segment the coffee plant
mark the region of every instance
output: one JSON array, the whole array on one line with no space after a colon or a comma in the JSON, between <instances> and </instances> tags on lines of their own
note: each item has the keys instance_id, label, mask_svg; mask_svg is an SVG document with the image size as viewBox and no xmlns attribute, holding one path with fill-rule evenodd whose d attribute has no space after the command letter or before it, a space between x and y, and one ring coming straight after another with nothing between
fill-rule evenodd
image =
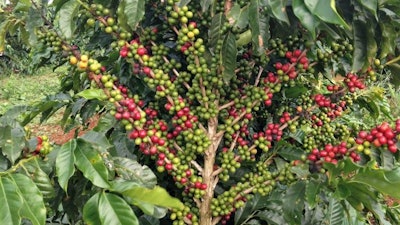
<instances>
[{"instance_id":1,"label":"coffee plant","mask_svg":"<svg viewBox=\"0 0 400 225\"><path fill-rule=\"evenodd\" d=\"M400 118L392 113L386 90L389 85L398 85L399 2L378 0L325 1L298 0L288 1L239 0L213 1L168 0L54 1L51 5L46 1L15 0L12 14L23 16L21 23L6 19L0 25L0 52L9 28L18 28L21 35L27 35L33 57L58 66L68 66L68 72L61 77L60 93L46 98L39 104L14 108L0 118L0 167L0 224L191 224L195 225L240 224L398 224L400 220L399 208L389 202L399 198L400 172L399 163ZM34 137L26 125L39 114L44 121L61 109L65 113L60 122L68 131L78 124L87 126L87 121L96 114L100 117L97 126L91 131L60 146L54 145L47 136Z\"/></svg>"}]
</instances>

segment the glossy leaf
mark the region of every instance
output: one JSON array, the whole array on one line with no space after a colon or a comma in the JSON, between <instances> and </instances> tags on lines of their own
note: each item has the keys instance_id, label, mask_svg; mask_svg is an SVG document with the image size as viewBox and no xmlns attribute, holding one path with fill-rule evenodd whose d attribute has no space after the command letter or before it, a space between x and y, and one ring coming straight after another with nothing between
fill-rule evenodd
<instances>
[{"instance_id":1,"label":"glossy leaf","mask_svg":"<svg viewBox=\"0 0 400 225\"><path fill-rule=\"evenodd\" d=\"M101 89L87 89L83 91L78 93L77 96L79 96L89 100L95 99L102 100L106 99L107 97L103 90Z\"/></svg>"},{"instance_id":2,"label":"glossy leaf","mask_svg":"<svg viewBox=\"0 0 400 225\"><path fill-rule=\"evenodd\" d=\"M291 224L301 224L302 212L304 208L305 193L306 183L303 181L298 181L290 186L287 190L286 193L283 198L283 202L284 216L285 220L289 222Z\"/></svg>"},{"instance_id":3,"label":"glossy leaf","mask_svg":"<svg viewBox=\"0 0 400 225\"><path fill-rule=\"evenodd\" d=\"M218 42L218 40L221 40L222 33L220 32L222 29L226 20L226 19L224 15L225 14L219 13L213 17L211 22L211 26L209 32L210 46L213 48L215 48Z\"/></svg>"},{"instance_id":4,"label":"glossy leaf","mask_svg":"<svg viewBox=\"0 0 400 225\"><path fill-rule=\"evenodd\" d=\"M5 176L0 176L0 203L1 201L0 208L0 224L18 225L21 221L21 218L19 214L19 211L23 205L23 200L18 192L15 191L17 187L13 181Z\"/></svg>"},{"instance_id":5,"label":"glossy leaf","mask_svg":"<svg viewBox=\"0 0 400 225\"><path fill-rule=\"evenodd\" d=\"M338 201L334 198L330 198L329 203L328 211L327 212L327 216L326 220L327 224L334 225L342 225L344 221L344 211L342 206L339 201Z\"/></svg>"},{"instance_id":6,"label":"glossy leaf","mask_svg":"<svg viewBox=\"0 0 400 225\"><path fill-rule=\"evenodd\" d=\"M395 169L386 171L387 170L377 170L369 168L364 168L366 169L361 170L350 179L350 182L354 182L359 183L370 186L382 193L387 194L396 198L400 198L400 193L398 190L400 183L400 168Z\"/></svg>"},{"instance_id":7,"label":"glossy leaf","mask_svg":"<svg viewBox=\"0 0 400 225\"><path fill-rule=\"evenodd\" d=\"M326 22L341 25L347 29L349 29L349 27L343 19L338 13L336 9L336 5L335 0L330 0L329 3L329 7L327 1L328 0L304 0L304 2L306 6L310 11L313 14L322 20Z\"/></svg>"},{"instance_id":8,"label":"glossy leaf","mask_svg":"<svg viewBox=\"0 0 400 225\"><path fill-rule=\"evenodd\" d=\"M2 152L13 165L14 163L21 154L22 150L25 145L25 133L22 127L20 126L15 126L13 127L9 126L5 126L0 129L0 147L2 150Z\"/></svg>"},{"instance_id":9,"label":"glossy leaf","mask_svg":"<svg viewBox=\"0 0 400 225\"><path fill-rule=\"evenodd\" d=\"M283 225L288 224L283 217L282 213L272 210L261 211L255 214L255 216L259 218L261 221L265 221L269 224L274 225ZM259 224L263 224L265 223L261 223Z\"/></svg>"},{"instance_id":10,"label":"glossy leaf","mask_svg":"<svg viewBox=\"0 0 400 225\"><path fill-rule=\"evenodd\" d=\"M359 210L359 211L363 209L363 207L364 207L371 211L379 221L379 224L385 225L389 225L391 224L387 221L385 213L382 205L378 203L378 195L365 185L361 185L360 183L346 183L345 185L351 192L352 193L349 199L350 200L355 200L355 203L358 203L358 205L354 205L354 203L352 204L355 209Z\"/></svg>"},{"instance_id":11,"label":"glossy leaf","mask_svg":"<svg viewBox=\"0 0 400 225\"><path fill-rule=\"evenodd\" d=\"M72 140L63 145L59 150L59 152L56 159L56 174L58 178L58 181L61 187L66 192L67 192L69 179L70 179L75 172L75 157L74 152L76 148L76 141L77 140L73 139Z\"/></svg>"},{"instance_id":12,"label":"glossy leaf","mask_svg":"<svg viewBox=\"0 0 400 225\"><path fill-rule=\"evenodd\" d=\"M139 225L139 222L136 216L133 212L130 206L120 197L114 194L102 192L100 195L99 200L98 207L101 224L108 225L123 225L127 224L134 225Z\"/></svg>"},{"instance_id":13,"label":"glossy leaf","mask_svg":"<svg viewBox=\"0 0 400 225\"><path fill-rule=\"evenodd\" d=\"M89 131L87 132L78 139L80 139L90 144L94 147L100 152L106 152L107 150L108 149L112 147L112 146L107 138L104 133L97 132L93 131Z\"/></svg>"},{"instance_id":14,"label":"glossy leaf","mask_svg":"<svg viewBox=\"0 0 400 225\"><path fill-rule=\"evenodd\" d=\"M160 223L160 221L156 218L152 217L148 215L141 215L143 216L139 217L139 221L141 225L159 225Z\"/></svg>"},{"instance_id":15,"label":"glossy leaf","mask_svg":"<svg viewBox=\"0 0 400 225\"><path fill-rule=\"evenodd\" d=\"M85 204L83 208L83 218L84 222L88 225L100 225L101 223L100 219L99 208L98 209L99 203L100 193L97 193L91 197Z\"/></svg>"},{"instance_id":16,"label":"glossy leaf","mask_svg":"<svg viewBox=\"0 0 400 225\"><path fill-rule=\"evenodd\" d=\"M358 0L356 1L362 5L362 6L368 10L376 17L377 15L378 4L378 0Z\"/></svg>"},{"instance_id":17,"label":"glossy leaf","mask_svg":"<svg viewBox=\"0 0 400 225\"><path fill-rule=\"evenodd\" d=\"M129 190L123 192L123 195L126 196L135 201L135 200L141 202L148 203L159 206L163 207L179 209L183 208L183 203L179 200L175 198L170 196L168 192L163 188L158 186L157 186L152 189L150 189L143 187L135 187Z\"/></svg>"},{"instance_id":18,"label":"glossy leaf","mask_svg":"<svg viewBox=\"0 0 400 225\"><path fill-rule=\"evenodd\" d=\"M58 21L58 25L62 33L65 38L70 39L72 38L76 28L76 21L75 21L78 14L79 6L80 6L79 2L74 0L71 0L62 5L62 6L58 13L59 20Z\"/></svg>"},{"instance_id":19,"label":"glossy leaf","mask_svg":"<svg viewBox=\"0 0 400 225\"><path fill-rule=\"evenodd\" d=\"M83 173L84 176L88 179L95 185L99 187L106 188L110 187L108 180L108 171L105 165L103 160L98 151L94 149L94 148L91 144L80 139L78 139L76 147L74 153L76 159L75 164L79 170Z\"/></svg>"},{"instance_id":20,"label":"glossy leaf","mask_svg":"<svg viewBox=\"0 0 400 225\"><path fill-rule=\"evenodd\" d=\"M24 175L15 173L17 174L11 174L10 178L15 184L15 188L13 191L17 192L21 196L23 203L20 212L20 216L23 218L29 219L33 225L41 225L45 224L46 218L46 208L44 203L42 194L35 184L31 179Z\"/></svg>"},{"instance_id":21,"label":"glossy leaf","mask_svg":"<svg viewBox=\"0 0 400 225\"><path fill-rule=\"evenodd\" d=\"M228 13L227 18L230 24L237 27L241 29L245 28L248 25L249 21L248 22L249 13L248 7L247 5L241 8L240 7L239 5L235 4Z\"/></svg>"},{"instance_id":22,"label":"glossy leaf","mask_svg":"<svg viewBox=\"0 0 400 225\"><path fill-rule=\"evenodd\" d=\"M202 9L202 12L206 12L212 3L212 0L200 0L200 4Z\"/></svg>"},{"instance_id":23,"label":"glossy leaf","mask_svg":"<svg viewBox=\"0 0 400 225\"><path fill-rule=\"evenodd\" d=\"M49 200L55 196L55 192L53 184L50 179L49 177L41 168L37 158L35 158L35 160L28 162L30 163L25 163L24 166L26 169L27 176L31 177L32 181L33 181L40 191L42 195L45 200Z\"/></svg>"},{"instance_id":24,"label":"glossy leaf","mask_svg":"<svg viewBox=\"0 0 400 225\"><path fill-rule=\"evenodd\" d=\"M289 19L287 14L286 9L287 0L270 0L268 2L271 8L274 17L288 24L290 24Z\"/></svg>"},{"instance_id":25,"label":"glossy leaf","mask_svg":"<svg viewBox=\"0 0 400 225\"><path fill-rule=\"evenodd\" d=\"M157 179L155 175L149 167L145 166L143 166L136 161L128 158L116 157L112 159L114 159L114 163L115 169L118 175L123 179L127 180L132 181L141 185L148 188L153 188L157 183Z\"/></svg>"},{"instance_id":26,"label":"glossy leaf","mask_svg":"<svg viewBox=\"0 0 400 225\"><path fill-rule=\"evenodd\" d=\"M123 10L127 20L126 21L128 26L133 30L135 30L138 24L142 19L144 15L145 11L145 0L123 0L125 8L124 6Z\"/></svg>"},{"instance_id":27,"label":"glossy leaf","mask_svg":"<svg viewBox=\"0 0 400 225\"><path fill-rule=\"evenodd\" d=\"M259 0L252 0L250 1L249 10L249 23L252 35L252 42L256 54L262 54L265 48L270 36L269 31L269 18L265 15L260 13L260 4Z\"/></svg>"},{"instance_id":28,"label":"glossy leaf","mask_svg":"<svg viewBox=\"0 0 400 225\"><path fill-rule=\"evenodd\" d=\"M229 83L230 80L235 77L235 70L237 67L237 60L236 62L237 54L236 39L234 34L230 32L226 35L226 36L223 42L221 52L221 56L220 57L222 61L221 67L223 79L225 83Z\"/></svg>"}]
</instances>

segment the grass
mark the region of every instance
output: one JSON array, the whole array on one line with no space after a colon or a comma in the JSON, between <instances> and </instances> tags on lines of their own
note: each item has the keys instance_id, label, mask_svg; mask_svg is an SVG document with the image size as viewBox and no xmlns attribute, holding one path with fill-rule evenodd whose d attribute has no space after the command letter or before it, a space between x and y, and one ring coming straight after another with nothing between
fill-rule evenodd
<instances>
[{"instance_id":1,"label":"grass","mask_svg":"<svg viewBox=\"0 0 400 225\"><path fill-rule=\"evenodd\" d=\"M60 82L58 76L58 72L53 72L51 68L45 68L35 72L38 74L30 75L26 75L12 74L8 76L4 76L0 77L0 115L7 111L9 109L17 105L30 105L51 94L57 93L60 86ZM59 69L63 71L63 68Z\"/></svg>"}]
</instances>

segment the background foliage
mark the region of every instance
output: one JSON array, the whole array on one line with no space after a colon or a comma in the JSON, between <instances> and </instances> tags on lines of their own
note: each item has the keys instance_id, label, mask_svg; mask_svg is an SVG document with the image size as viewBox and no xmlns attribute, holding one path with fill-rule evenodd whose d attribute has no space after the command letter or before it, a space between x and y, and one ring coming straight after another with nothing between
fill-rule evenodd
<instances>
[{"instance_id":1,"label":"background foliage","mask_svg":"<svg viewBox=\"0 0 400 225\"><path fill-rule=\"evenodd\" d=\"M178 80L177 84L194 86L197 76L192 74L191 59L187 55L180 28L189 25L179 14L176 19L171 2L137 0L103 1L56 0L50 5L45 1L14 0L10 5L3 5L0 14L0 50L4 69L31 70L50 63L56 67L67 64L73 55L79 60L78 66L72 66L61 79L60 92L49 96L39 103L14 108L0 117L0 202L0 224L20 224L29 221L33 224L57 223L74 224L196 224L199 211L193 211L195 203L180 189L185 186L175 174L159 173L162 169L154 163L156 156L148 157L140 149L139 139L129 139L129 123L120 122L111 114L118 110L113 103L105 82L94 79L90 66L100 64L106 68L101 75L114 74L110 77L130 91L132 100L143 100L145 107L159 109L159 121L166 121L172 131L174 120L162 106L168 102L141 72L135 72L135 64L155 69L139 60L133 51L124 50L127 42L139 37L141 42L165 47L167 54L147 46L147 50L155 56L164 56L178 63L155 62L161 69L173 73L175 68L182 74L189 74L187 80ZM176 1L178 7L188 6L204 40L206 67L224 86L235 87L229 90L213 85L232 95L218 99L234 106L234 100L258 94L257 89L245 88L257 82L257 74L267 77L265 70L277 73L276 62L288 62L287 52L301 49L313 65L313 71L302 69L294 82L270 83L272 108L263 103L259 112L250 106L253 118L246 141L254 142L253 134L265 129L268 123L277 123L285 110L295 110L300 101L308 102L301 95L323 94L335 99L326 86L345 83L345 75L351 72L364 78L367 88L345 95L337 92L337 98L353 102L343 116L329 124L340 130L333 139L338 144L344 140L352 151L359 146L349 141L361 130L378 129L386 120L393 127L398 116L399 56L399 0L370 0L330 1L329 5L323 0L226 1L221 3L209 0L193 1ZM236 196L234 186L243 183L240 178L268 171L272 177L242 191L251 190L235 202L232 213L212 216L222 223L242 224L396 224L400 221L398 207L386 204L386 196L399 198L398 187L400 180L398 164L399 152L391 153L385 148L373 147L369 153L362 149L360 162L354 163L348 155L334 164L329 163L317 164L305 159L313 150L306 142L327 131L311 125L297 123L284 125L283 140L274 140L269 150L263 153L257 145L256 161L247 161L225 181L219 181L213 191L218 202L213 211L225 204L224 194ZM94 130L63 145L51 147L46 137L31 137L24 127L38 115L44 122L60 109L65 111L60 123L68 130L97 114L103 115ZM201 111L203 99L196 99L190 108L207 128L211 127L209 118L213 111ZM228 134L220 146L221 153L225 143L236 150L228 165L241 149ZM82 55L88 55L92 61L89 66L82 67ZM228 133L230 125L221 112L223 130ZM178 95L188 98L196 93L187 93L176 86ZM199 152L200 167L206 168L206 157ZM107 25L111 16L119 26L115 29ZM264 190L260 184L278 183ZM271 163L264 167L256 163L264 160ZM220 167L224 161L218 158ZM291 125L296 128L289 131Z\"/></svg>"}]
</instances>

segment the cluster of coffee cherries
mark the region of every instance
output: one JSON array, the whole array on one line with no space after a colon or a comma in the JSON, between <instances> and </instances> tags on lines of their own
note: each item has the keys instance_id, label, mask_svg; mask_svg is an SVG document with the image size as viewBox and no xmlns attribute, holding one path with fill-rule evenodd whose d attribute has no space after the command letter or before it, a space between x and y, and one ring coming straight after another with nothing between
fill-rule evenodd
<instances>
[{"instance_id":1,"label":"cluster of coffee cherries","mask_svg":"<svg viewBox=\"0 0 400 225\"><path fill-rule=\"evenodd\" d=\"M355 92L358 89L365 89L365 84L363 82L356 74L352 73L348 73L345 80L344 81L348 88L351 93Z\"/></svg>"},{"instance_id":2,"label":"cluster of coffee cherries","mask_svg":"<svg viewBox=\"0 0 400 225\"><path fill-rule=\"evenodd\" d=\"M62 41L61 39L55 31L51 31L43 32L39 31L37 35L39 41L40 41L47 46L53 48L54 51L57 52L61 50L62 50Z\"/></svg>"},{"instance_id":3,"label":"cluster of coffee cherries","mask_svg":"<svg viewBox=\"0 0 400 225\"><path fill-rule=\"evenodd\" d=\"M341 100L337 103L333 103L330 97L328 97L322 94L316 94L314 97L314 101L318 107L322 108L326 108L326 113L329 118L333 119L337 117L340 117L345 109L347 104L346 101L342 100ZM328 90L332 89L332 86L328 86ZM333 90L336 90L334 89L338 86L333 86Z\"/></svg>"},{"instance_id":4,"label":"cluster of coffee cherries","mask_svg":"<svg viewBox=\"0 0 400 225\"><path fill-rule=\"evenodd\" d=\"M383 148L388 150L393 153L396 153L398 150L397 144L400 138L399 133L400 135L400 119L396 121L396 122L393 128L391 127L389 123L385 122L373 128L369 131L360 131L356 139L356 143L360 145L356 147L360 151L365 151L369 152L369 148L373 146L377 148Z\"/></svg>"},{"instance_id":5,"label":"cluster of coffee cherries","mask_svg":"<svg viewBox=\"0 0 400 225\"><path fill-rule=\"evenodd\" d=\"M50 153L53 148L50 142L48 137L45 135L41 135L43 136L37 136L36 138L37 144L35 149L33 153L34 154L39 154L43 156L48 154L49 153Z\"/></svg>"},{"instance_id":6,"label":"cluster of coffee cherries","mask_svg":"<svg viewBox=\"0 0 400 225\"><path fill-rule=\"evenodd\" d=\"M349 156L354 162L360 161L361 158L359 154L357 154L354 150L350 150L349 147L350 143L342 141L339 145L335 145L329 144L325 145L323 149L320 149L314 148L308 156L308 160L309 160L314 163L318 162L316 161L322 162L326 162L335 164L339 161L337 160L343 159L344 156Z\"/></svg>"},{"instance_id":7,"label":"cluster of coffee cherries","mask_svg":"<svg viewBox=\"0 0 400 225\"><path fill-rule=\"evenodd\" d=\"M354 48L353 47L347 40L338 40L340 41L332 42L330 47L328 46L327 46L323 49L317 49L317 56L318 60L319 60L325 64L331 61L332 60L336 60L339 58L346 57L347 54L351 54Z\"/></svg>"}]
</instances>

